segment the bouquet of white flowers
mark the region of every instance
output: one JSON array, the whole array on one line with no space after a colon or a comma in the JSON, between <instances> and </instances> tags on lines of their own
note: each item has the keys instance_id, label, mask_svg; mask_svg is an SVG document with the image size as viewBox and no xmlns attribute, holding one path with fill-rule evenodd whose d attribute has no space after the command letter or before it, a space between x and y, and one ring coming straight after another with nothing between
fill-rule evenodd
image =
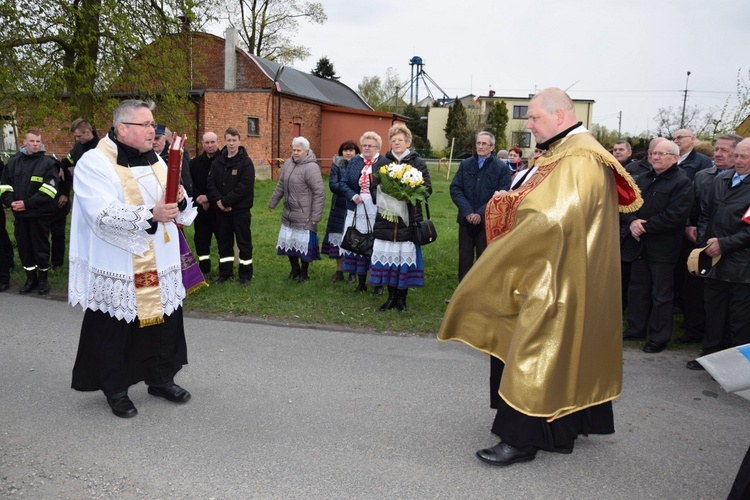
<instances>
[{"instance_id":1,"label":"bouquet of white flowers","mask_svg":"<svg viewBox=\"0 0 750 500\"><path fill-rule=\"evenodd\" d=\"M399 215L409 226L409 218L406 206L407 201L413 205L420 201L426 200L428 193L421 171L409 164L392 163L381 167L372 175L379 180L378 191L378 210L384 218L392 222L397 222Z\"/></svg>"}]
</instances>

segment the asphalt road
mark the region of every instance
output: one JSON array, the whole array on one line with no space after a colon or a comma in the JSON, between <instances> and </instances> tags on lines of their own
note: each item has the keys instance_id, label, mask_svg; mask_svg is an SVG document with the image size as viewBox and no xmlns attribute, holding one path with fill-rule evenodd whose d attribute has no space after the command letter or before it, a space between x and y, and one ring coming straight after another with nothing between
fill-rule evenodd
<instances>
[{"instance_id":1,"label":"asphalt road","mask_svg":"<svg viewBox=\"0 0 750 500\"><path fill-rule=\"evenodd\" d=\"M148 395L142 383L129 390L140 414L126 421L112 415L102 393L79 393L68 387L83 312L60 301L7 293L0 294L0 497L73 499L96 498L138 499L353 498L672 499L725 498L750 441L750 402L724 392L705 372L691 372L684 367L691 353L668 351L653 356L627 349L624 358L624 394L614 403L617 432L611 436L580 437L571 456L540 452L534 461L498 469L475 459L474 452L498 441L490 432L493 413L488 404L489 359L458 343L440 343L433 338L382 335L186 317L190 364L178 375L177 382L192 392L193 400L181 406Z\"/></svg>"}]
</instances>

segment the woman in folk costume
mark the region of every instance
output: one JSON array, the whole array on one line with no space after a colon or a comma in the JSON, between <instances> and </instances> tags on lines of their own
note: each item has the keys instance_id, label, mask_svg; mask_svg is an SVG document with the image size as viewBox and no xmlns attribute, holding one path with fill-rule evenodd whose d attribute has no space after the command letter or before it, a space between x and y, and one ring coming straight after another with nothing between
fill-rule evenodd
<instances>
[{"instance_id":1,"label":"woman in folk costume","mask_svg":"<svg viewBox=\"0 0 750 500\"><path fill-rule=\"evenodd\" d=\"M347 213L347 200L340 188L341 183L346 174L348 164L352 158L360 154L360 150L354 141L349 140L341 144L336 155L333 159L329 175L329 187L332 193L331 206L321 252L336 260L337 269L332 282L339 282L344 281L343 266L343 254L340 245L345 228L344 224Z\"/></svg>"},{"instance_id":2,"label":"woman in folk costume","mask_svg":"<svg viewBox=\"0 0 750 500\"><path fill-rule=\"evenodd\" d=\"M147 382L149 394L179 403L187 402L191 396L188 392L174 383L174 376L188 360L182 314L182 301L186 294L183 283L179 233L176 224L191 224L197 211L180 186L177 203L165 203L166 165L153 150L154 126L152 113L153 103L127 99L114 110L113 126L108 135L80 159L76 166L75 196L71 224L69 280L69 302L73 305L80 304L85 311L72 383L74 389L84 391L102 390L114 414L124 418L135 416L138 412L128 396L128 387L141 381Z\"/></svg>"},{"instance_id":3,"label":"woman in folk costume","mask_svg":"<svg viewBox=\"0 0 750 500\"><path fill-rule=\"evenodd\" d=\"M372 192L373 180L373 170L388 162L385 156L379 154L382 144L382 139L377 133L370 131L364 133L360 139L362 154L354 157L349 163L345 175L339 184L340 189L347 201L347 213L344 225L344 234L349 226L353 225L363 234L372 233L374 227L377 210L373 202ZM344 271L356 273L358 280L358 286L353 290L357 293L366 292L367 273L370 267L370 257L342 249L344 257Z\"/></svg>"},{"instance_id":4,"label":"woman in folk costume","mask_svg":"<svg viewBox=\"0 0 750 500\"><path fill-rule=\"evenodd\" d=\"M422 287L424 283L424 266L421 247L412 242L412 227L422 221L422 208L419 202L415 205L405 202L409 220L408 224L400 215L395 223L382 216L380 210L377 215L374 228L375 239L371 261L370 281L374 286L388 286L388 299L379 309L383 311L395 308L399 311L407 310L406 300L408 289L412 287ZM409 149L412 141L412 134L406 126L398 124L389 128L389 141L391 149L386 155L388 163L409 164L421 172L428 192L432 193L430 176L425 160L416 152ZM381 203L375 195L376 204Z\"/></svg>"},{"instance_id":5,"label":"woman in folk costume","mask_svg":"<svg viewBox=\"0 0 750 500\"><path fill-rule=\"evenodd\" d=\"M297 137L292 140L292 156L284 162L279 180L268 204L271 213L283 197L282 223L277 242L277 255L288 255L291 267L288 279L297 279L299 284L309 279L309 263L320 258L317 234L317 223L321 220L325 199L325 190L315 154L311 151L309 141L303 137Z\"/></svg>"}]
</instances>

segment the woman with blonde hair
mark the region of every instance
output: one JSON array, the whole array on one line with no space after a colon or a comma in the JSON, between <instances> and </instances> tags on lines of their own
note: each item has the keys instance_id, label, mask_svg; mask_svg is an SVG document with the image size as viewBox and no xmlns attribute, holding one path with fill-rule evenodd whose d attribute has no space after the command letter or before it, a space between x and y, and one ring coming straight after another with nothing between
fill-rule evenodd
<instances>
[{"instance_id":1,"label":"woman with blonde hair","mask_svg":"<svg viewBox=\"0 0 750 500\"><path fill-rule=\"evenodd\" d=\"M379 309L383 311L395 308L399 311L407 310L406 300L408 289L414 287L422 287L424 283L424 268L421 247L412 242L413 227L423 220L421 204L413 205L407 202L409 221L408 225L400 216L395 223L390 221L378 214L375 221L374 230L375 240L370 265L370 283L376 286L388 286L388 299ZM389 142L391 150L386 153L387 163L407 163L421 172L428 192L432 192L429 172L425 160L416 152L409 149L412 139L411 131L401 123L391 127L389 131Z\"/></svg>"},{"instance_id":2,"label":"woman with blonde hair","mask_svg":"<svg viewBox=\"0 0 750 500\"><path fill-rule=\"evenodd\" d=\"M377 133L370 131L364 133L360 139L361 153L350 160L346 173L338 187L347 201L347 214L343 230L353 225L362 233L371 233L374 227L377 210L373 202L373 170L389 162L380 152L382 145L382 139ZM344 259L343 268L345 272L356 273L358 280L358 284L354 291L358 293L366 291L367 274L370 266L370 257L343 250Z\"/></svg>"}]
</instances>

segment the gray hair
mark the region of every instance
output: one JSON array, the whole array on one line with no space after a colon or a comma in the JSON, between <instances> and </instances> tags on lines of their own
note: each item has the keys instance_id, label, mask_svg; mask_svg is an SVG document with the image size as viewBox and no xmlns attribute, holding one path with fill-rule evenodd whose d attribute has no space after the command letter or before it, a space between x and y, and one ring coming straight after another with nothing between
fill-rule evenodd
<instances>
[{"instance_id":1,"label":"gray hair","mask_svg":"<svg viewBox=\"0 0 750 500\"><path fill-rule=\"evenodd\" d=\"M299 147L303 149L305 151L309 151L310 149L310 145L309 141L305 138L301 136L300 137L296 137L292 139L292 147Z\"/></svg>"},{"instance_id":2,"label":"gray hair","mask_svg":"<svg viewBox=\"0 0 750 500\"><path fill-rule=\"evenodd\" d=\"M664 141L661 142L665 142L669 145L671 151L670 152L674 154L679 156L679 151L680 153L679 147L677 144L672 141L668 140Z\"/></svg>"},{"instance_id":3,"label":"gray hair","mask_svg":"<svg viewBox=\"0 0 750 500\"><path fill-rule=\"evenodd\" d=\"M732 133L728 134L727 134L717 137L716 140L723 140L732 141L733 143L733 147L736 147L738 143L742 141L743 139L740 135L736 134L730 134Z\"/></svg>"},{"instance_id":4,"label":"gray hair","mask_svg":"<svg viewBox=\"0 0 750 500\"><path fill-rule=\"evenodd\" d=\"M113 126L116 128L118 124L129 121L136 111L141 108L146 108L152 112L155 107L155 103L152 101L146 101L131 99L122 101L115 109L113 113Z\"/></svg>"},{"instance_id":5,"label":"gray hair","mask_svg":"<svg viewBox=\"0 0 750 500\"><path fill-rule=\"evenodd\" d=\"M488 136L490 139L491 145L495 146L495 137L491 132L487 131L481 131L476 134L476 140L478 140L480 136Z\"/></svg>"},{"instance_id":6,"label":"gray hair","mask_svg":"<svg viewBox=\"0 0 750 500\"><path fill-rule=\"evenodd\" d=\"M503 159L508 159L509 155L509 153L507 150L503 149L497 152L497 157Z\"/></svg>"}]
</instances>

